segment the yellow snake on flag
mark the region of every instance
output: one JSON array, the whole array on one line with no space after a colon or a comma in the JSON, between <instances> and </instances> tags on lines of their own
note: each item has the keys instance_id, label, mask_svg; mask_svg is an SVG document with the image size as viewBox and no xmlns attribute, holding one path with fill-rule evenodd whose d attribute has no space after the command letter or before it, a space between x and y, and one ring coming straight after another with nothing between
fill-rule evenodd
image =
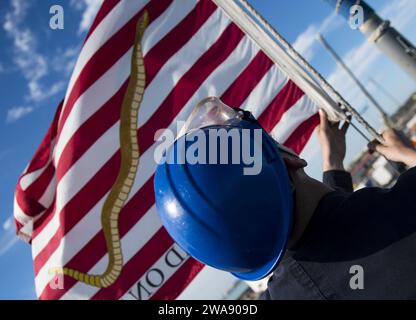
<instances>
[{"instance_id":1,"label":"yellow snake on flag","mask_svg":"<svg viewBox=\"0 0 416 320\"><path fill-rule=\"evenodd\" d=\"M145 70L141 42L144 32L148 25L149 19L147 10L145 11L137 23L135 41L131 65L131 73L127 90L122 103L120 122L120 144L121 160L120 169L116 180L103 206L101 216L102 228L106 242L108 257L108 264L104 273L98 275L85 273L71 268L61 267L50 268L49 272L57 274L63 274L73 278L76 280L95 287L104 288L108 287L116 281L120 275L123 267L123 259L119 228L119 215L131 191L136 175L140 157L137 133L138 112L143 98L146 80L145 77Z\"/></svg>"}]
</instances>

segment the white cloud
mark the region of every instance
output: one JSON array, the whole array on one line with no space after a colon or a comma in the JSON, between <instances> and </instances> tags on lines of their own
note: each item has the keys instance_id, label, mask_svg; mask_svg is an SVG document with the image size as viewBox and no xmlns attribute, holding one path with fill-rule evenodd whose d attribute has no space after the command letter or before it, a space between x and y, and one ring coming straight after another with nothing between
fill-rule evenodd
<instances>
[{"instance_id":1,"label":"white cloud","mask_svg":"<svg viewBox=\"0 0 416 320\"><path fill-rule=\"evenodd\" d=\"M7 231L11 229L13 226L13 220L10 216L3 224L3 230Z\"/></svg>"},{"instance_id":2,"label":"white cloud","mask_svg":"<svg viewBox=\"0 0 416 320\"><path fill-rule=\"evenodd\" d=\"M4 255L6 253L17 243L18 239L19 238L15 235L14 228L13 218L9 217L3 224L3 231L2 235L0 239L0 256Z\"/></svg>"},{"instance_id":3,"label":"white cloud","mask_svg":"<svg viewBox=\"0 0 416 320\"><path fill-rule=\"evenodd\" d=\"M41 101L46 99L62 91L65 87L65 83L64 81L60 81L55 83L49 87L48 88L44 88L39 82L35 80L30 80L28 86L29 86L30 94L33 100L36 101Z\"/></svg>"},{"instance_id":4,"label":"white cloud","mask_svg":"<svg viewBox=\"0 0 416 320\"><path fill-rule=\"evenodd\" d=\"M78 33L81 34L87 31L92 23L102 3L102 0L71 0L70 4L74 8L78 10L83 10L82 18L79 26Z\"/></svg>"},{"instance_id":5,"label":"white cloud","mask_svg":"<svg viewBox=\"0 0 416 320\"><path fill-rule=\"evenodd\" d=\"M25 97L26 102L31 104L40 102L60 92L64 87L64 81L48 86L43 83L44 78L49 74L48 58L42 54L37 49L37 40L35 35L29 28L24 26L24 21L30 8L30 2L23 0L11 0L11 10L6 13L3 25L4 30L13 43L13 61L15 65L25 78L27 82L28 93ZM14 122L23 116L28 114L34 110L32 106L21 106L12 108L8 112L6 122Z\"/></svg>"},{"instance_id":6,"label":"white cloud","mask_svg":"<svg viewBox=\"0 0 416 320\"><path fill-rule=\"evenodd\" d=\"M9 109L7 113L6 121L7 123L11 123L16 121L32 112L34 109L33 107L27 106L21 106L17 107L14 107Z\"/></svg>"},{"instance_id":7,"label":"white cloud","mask_svg":"<svg viewBox=\"0 0 416 320\"><path fill-rule=\"evenodd\" d=\"M299 35L293 45L293 46L305 59L310 60L313 58L315 52L315 48L314 48L318 32L318 27L314 24L308 27L303 33Z\"/></svg>"},{"instance_id":8,"label":"white cloud","mask_svg":"<svg viewBox=\"0 0 416 320\"><path fill-rule=\"evenodd\" d=\"M345 63L354 73L357 78L363 77L373 65L374 63L381 55L380 51L375 48L373 43L365 42L355 47L349 51L342 58ZM337 66L333 71L327 78L330 83L337 87L343 87L347 86L347 88L351 87L356 85L351 82L349 76L344 72L346 71L339 66Z\"/></svg>"},{"instance_id":9,"label":"white cloud","mask_svg":"<svg viewBox=\"0 0 416 320\"><path fill-rule=\"evenodd\" d=\"M36 87L40 87L38 81L47 74L47 65L45 57L36 52L36 38L28 28L21 28L21 22L25 17L28 9L27 2L22 0L12 0L11 4L12 10L6 14L5 20L3 26L4 29L8 35L13 41L14 47L14 61L21 71L29 83L29 99L36 101L40 100L41 96L32 90Z\"/></svg>"},{"instance_id":10,"label":"white cloud","mask_svg":"<svg viewBox=\"0 0 416 320\"><path fill-rule=\"evenodd\" d=\"M319 33L329 33L333 31L339 27L342 23L335 13L331 13L319 24L312 24L302 33L298 36L293 45L296 50L301 54L308 60L310 60L314 57L317 50L319 44L316 40Z\"/></svg>"},{"instance_id":11,"label":"white cloud","mask_svg":"<svg viewBox=\"0 0 416 320\"><path fill-rule=\"evenodd\" d=\"M416 8L414 0L395 0L387 4L380 12L380 16L391 21L392 26L399 30L403 29L411 22L415 20L416 14Z\"/></svg>"},{"instance_id":12,"label":"white cloud","mask_svg":"<svg viewBox=\"0 0 416 320\"><path fill-rule=\"evenodd\" d=\"M67 76L69 76L73 70L74 67L80 50L80 45L75 45L77 46L72 46L65 49L59 48L53 59L51 64L53 69L57 72L63 73Z\"/></svg>"}]
</instances>

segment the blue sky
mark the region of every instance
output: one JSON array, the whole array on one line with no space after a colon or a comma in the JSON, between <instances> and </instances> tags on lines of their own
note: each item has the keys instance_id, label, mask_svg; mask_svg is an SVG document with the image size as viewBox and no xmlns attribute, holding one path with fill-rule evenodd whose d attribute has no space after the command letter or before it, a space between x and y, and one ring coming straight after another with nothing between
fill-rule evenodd
<instances>
[{"instance_id":1,"label":"blue sky","mask_svg":"<svg viewBox=\"0 0 416 320\"><path fill-rule=\"evenodd\" d=\"M95 12L99 0L5 0L0 2L0 94L2 98L0 108L0 200L0 299L35 299L32 262L30 246L14 238L14 226L11 220L14 188L18 177L32 156L48 127L58 103L63 97L73 64ZM252 0L251 2L277 30L299 50L359 111L368 103L345 75L314 39L317 32L321 31L388 112L394 112L396 105L368 82L372 77L384 85L398 101L403 102L415 88L415 82L385 57L358 32L351 29L342 17L334 16L333 9L322 0ZM416 42L416 3L412 0L367 0L384 18L388 18L411 42ZM50 30L49 25L49 8L55 4L61 4L65 11L65 30ZM304 153L310 164L309 172L316 177L320 176L321 164L319 150L314 139ZM352 159L364 147L364 140L350 130L348 137L348 160ZM364 115L374 126L380 127L379 115L370 107Z\"/></svg>"}]
</instances>

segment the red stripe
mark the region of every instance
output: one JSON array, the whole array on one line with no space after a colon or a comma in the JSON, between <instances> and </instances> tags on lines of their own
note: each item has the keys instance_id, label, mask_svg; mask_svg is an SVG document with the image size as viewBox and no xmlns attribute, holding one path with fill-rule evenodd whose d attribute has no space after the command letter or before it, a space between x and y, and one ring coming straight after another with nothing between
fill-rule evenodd
<instances>
[{"instance_id":1,"label":"red stripe","mask_svg":"<svg viewBox=\"0 0 416 320\"><path fill-rule=\"evenodd\" d=\"M55 169L51 161L49 163L44 171L39 176L25 191L26 195L33 199L40 199L53 179L55 174Z\"/></svg>"},{"instance_id":2,"label":"red stripe","mask_svg":"<svg viewBox=\"0 0 416 320\"><path fill-rule=\"evenodd\" d=\"M15 218L14 220L16 229L16 234L22 238L24 239L22 240L29 241L27 242L31 243L31 235L27 234L21 230L25 226L21 223Z\"/></svg>"},{"instance_id":3,"label":"red stripe","mask_svg":"<svg viewBox=\"0 0 416 320\"><path fill-rule=\"evenodd\" d=\"M162 286L151 298L151 300L173 300L177 298L181 292L185 290L186 288L204 267L204 264L197 261L190 257L186 262L181 265L177 271L165 282Z\"/></svg>"},{"instance_id":4,"label":"red stripe","mask_svg":"<svg viewBox=\"0 0 416 320\"><path fill-rule=\"evenodd\" d=\"M27 216L34 217L38 215L44 211L45 209L37 200L30 197L23 191L19 185L17 185L15 193L15 197L18 205L20 208Z\"/></svg>"},{"instance_id":5,"label":"red stripe","mask_svg":"<svg viewBox=\"0 0 416 320\"><path fill-rule=\"evenodd\" d=\"M31 217L35 217L44 212L46 208L38 201L42 196L53 179L55 174L55 169L51 161L45 169L29 186L25 191L21 187L20 182L16 185L15 195L18 205L25 214Z\"/></svg>"},{"instance_id":6,"label":"red stripe","mask_svg":"<svg viewBox=\"0 0 416 320\"><path fill-rule=\"evenodd\" d=\"M266 131L269 132L275 127L280 120L283 114L301 98L304 94L302 90L293 82L290 79L283 88L279 92L263 113L259 116L258 120Z\"/></svg>"},{"instance_id":7,"label":"red stripe","mask_svg":"<svg viewBox=\"0 0 416 320\"><path fill-rule=\"evenodd\" d=\"M87 34L84 44L97 27L101 22L112 10L120 1L121 0L105 0L101 6Z\"/></svg>"},{"instance_id":8,"label":"red stripe","mask_svg":"<svg viewBox=\"0 0 416 320\"><path fill-rule=\"evenodd\" d=\"M179 49L183 47L208 19L217 8L215 4L209 0L201 0L188 14L182 21L178 24L148 52L145 58L146 74L146 86L148 86L162 67Z\"/></svg>"},{"instance_id":9,"label":"red stripe","mask_svg":"<svg viewBox=\"0 0 416 320\"><path fill-rule=\"evenodd\" d=\"M290 148L298 154L300 154L313 132L315 128L319 123L319 115L320 114L316 113L299 125L296 129L289 137L284 144L286 146Z\"/></svg>"},{"instance_id":10,"label":"red stripe","mask_svg":"<svg viewBox=\"0 0 416 320\"><path fill-rule=\"evenodd\" d=\"M48 130L40 145L34 155L27 169L26 174L30 173L39 169L45 166L48 162L50 158L51 143L55 139L57 132L57 126L61 111L62 111L63 101L61 101L57 108L53 119L51 125Z\"/></svg>"},{"instance_id":11,"label":"red stripe","mask_svg":"<svg viewBox=\"0 0 416 320\"><path fill-rule=\"evenodd\" d=\"M160 0L158 1L152 1L141 10L102 46L98 49L86 64L80 73L73 86L71 91L68 96L65 106L62 111L58 127L58 135L62 130L62 128L66 121L77 99L109 69L133 46L135 37L135 30L138 20L146 9L149 13L149 20L154 21L171 4L172 0Z\"/></svg>"},{"instance_id":12,"label":"red stripe","mask_svg":"<svg viewBox=\"0 0 416 320\"><path fill-rule=\"evenodd\" d=\"M23 226L22 222L21 224L16 218L14 220L17 232L18 231L23 227Z\"/></svg>"},{"instance_id":13,"label":"red stripe","mask_svg":"<svg viewBox=\"0 0 416 320\"><path fill-rule=\"evenodd\" d=\"M121 297L134 285L135 281L131 281L132 279L131 274L134 274L134 278L140 279L173 244L173 241L164 228L160 228L146 244L146 245L139 250L123 267L122 273L115 283L110 287L101 289L91 298L95 300L96 299L115 300Z\"/></svg>"},{"instance_id":14,"label":"red stripe","mask_svg":"<svg viewBox=\"0 0 416 320\"><path fill-rule=\"evenodd\" d=\"M260 81L263 77L270 69L273 65L273 62L260 50L252 60L248 66L236 79L225 92L221 95L221 100L226 104L233 107L240 107L247 97L247 93L252 91Z\"/></svg>"},{"instance_id":15,"label":"red stripe","mask_svg":"<svg viewBox=\"0 0 416 320\"><path fill-rule=\"evenodd\" d=\"M56 191L52 202L52 205L46 209L46 210L37 220L33 222L33 227L32 238L34 239L46 225L45 221L50 221L51 217L54 213L56 208Z\"/></svg>"}]
</instances>

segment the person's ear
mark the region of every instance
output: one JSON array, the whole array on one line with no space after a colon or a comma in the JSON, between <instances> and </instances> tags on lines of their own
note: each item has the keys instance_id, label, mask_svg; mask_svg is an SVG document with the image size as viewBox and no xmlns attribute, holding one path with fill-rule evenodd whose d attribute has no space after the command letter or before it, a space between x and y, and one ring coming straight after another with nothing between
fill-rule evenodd
<instances>
[{"instance_id":1,"label":"person's ear","mask_svg":"<svg viewBox=\"0 0 416 320\"><path fill-rule=\"evenodd\" d=\"M288 168L289 169L291 169L296 170L301 169L307 166L307 162L303 159L289 155L285 154L283 156L283 160Z\"/></svg>"}]
</instances>

